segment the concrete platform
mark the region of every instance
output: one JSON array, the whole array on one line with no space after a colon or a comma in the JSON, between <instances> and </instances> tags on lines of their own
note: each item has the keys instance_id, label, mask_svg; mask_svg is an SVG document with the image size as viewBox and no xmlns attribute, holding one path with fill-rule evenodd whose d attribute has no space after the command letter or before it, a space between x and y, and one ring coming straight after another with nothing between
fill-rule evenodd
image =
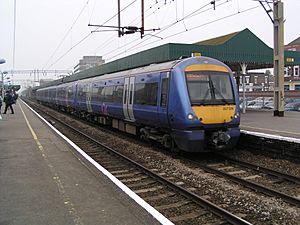
<instances>
[{"instance_id":1,"label":"concrete platform","mask_svg":"<svg viewBox=\"0 0 300 225\"><path fill-rule=\"evenodd\" d=\"M18 101L14 106L15 114L5 114L0 122L0 225L22 225L26 224L35 225L49 224L62 225L77 225L90 224L117 225L160 224L156 219L112 183L107 177L100 173L96 175L80 160L72 153L73 149L30 111L22 102Z\"/></svg>"},{"instance_id":2,"label":"concrete platform","mask_svg":"<svg viewBox=\"0 0 300 225\"><path fill-rule=\"evenodd\" d=\"M240 126L241 130L251 131L263 133L268 134L277 135L285 137L289 137L293 138L300 139L300 112L288 111L284 112L284 117L273 117L273 111L268 111L248 110L245 114L241 114L241 124Z\"/></svg>"}]
</instances>

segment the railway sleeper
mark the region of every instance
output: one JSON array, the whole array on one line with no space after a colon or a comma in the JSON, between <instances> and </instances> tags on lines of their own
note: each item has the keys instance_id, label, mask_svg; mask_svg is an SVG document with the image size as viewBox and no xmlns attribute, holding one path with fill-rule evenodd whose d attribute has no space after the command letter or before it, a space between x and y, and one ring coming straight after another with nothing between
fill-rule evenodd
<instances>
[{"instance_id":1,"label":"railway sleeper","mask_svg":"<svg viewBox=\"0 0 300 225\"><path fill-rule=\"evenodd\" d=\"M158 195L143 197L144 200L148 202L155 201L162 199L174 197L176 194L173 192L169 192L162 194Z\"/></svg>"},{"instance_id":2,"label":"railway sleeper","mask_svg":"<svg viewBox=\"0 0 300 225\"><path fill-rule=\"evenodd\" d=\"M149 181L139 182L140 183L127 184L126 186L130 188L139 188L144 187L150 185L152 185L156 183L156 181L152 180L147 180Z\"/></svg>"},{"instance_id":3,"label":"railway sleeper","mask_svg":"<svg viewBox=\"0 0 300 225\"><path fill-rule=\"evenodd\" d=\"M175 222L179 222L188 220L197 218L204 215L208 213L207 211L203 211L202 213L192 212L193 213L184 214L182 215L169 218L169 220L175 223Z\"/></svg>"},{"instance_id":4,"label":"railway sleeper","mask_svg":"<svg viewBox=\"0 0 300 225\"><path fill-rule=\"evenodd\" d=\"M190 201L183 200L181 201L165 205L156 206L155 208L158 210L163 210L175 208L182 207L180 206L186 205L192 202Z\"/></svg>"}]
</instances>

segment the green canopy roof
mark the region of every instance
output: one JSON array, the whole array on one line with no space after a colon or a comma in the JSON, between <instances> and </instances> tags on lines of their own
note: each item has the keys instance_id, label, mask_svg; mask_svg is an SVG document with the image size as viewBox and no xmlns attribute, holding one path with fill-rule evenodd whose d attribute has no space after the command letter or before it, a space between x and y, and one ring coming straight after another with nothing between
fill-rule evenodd
<instances>
[{"instance_id":1,"label":"green canopy roof","mask_svg":"<svg viewBox=\"0 0 300 225\"><path fill-rule=\"evenodd\" d=\"M117 60L94 67L53 82L46 86L57 84L64 82L68 82L115 72L134 68L148 65L150 64L164 62L178 59L183 56L191 56L192 53L201 53L201 55L215 58L225 63L234 71L240 71L241 69L240 64L245 63L248 70L255 69L269 68L273 67L273 49L268 46L248 29L245 29L239 32L236 32L222 36L192 44L184 44L172 43L166 44L143 51ZM285 51L285 61L287 65L300 64L300 52Z\"/></svg>"},{"instance_id":2,"label":"green canopy roof","mask_svg":"<svg viewBox=\"0 0 300 225\"><path fill-rule=\"evenodd\" d=\"M203 51L203 55L207 55L214 58L218 59L228 64L235 71L239 70L241 62L247 64L247 69L257 69L268 68L273 67L273 49L268 46L247 28L241 31L229 34L215 38L195 43L201 47ZM285 60L286 64L300 64L300 52L293 52L285 51Z\"/></svg>"}]
</instances>

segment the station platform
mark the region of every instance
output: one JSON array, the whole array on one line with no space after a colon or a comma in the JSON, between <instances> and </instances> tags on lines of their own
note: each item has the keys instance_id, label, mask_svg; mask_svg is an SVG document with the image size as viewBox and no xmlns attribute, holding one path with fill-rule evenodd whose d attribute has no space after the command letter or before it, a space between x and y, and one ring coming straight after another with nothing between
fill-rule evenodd
<instances>
[{"instance_id":1,"label":"station platform","mask_svg":"<svg viewBox=\"0 0 300 225\"><path fill-rule=\"evenodd\" d=\"M35 225L47 224L64 225L108 224L119 225L161 224L155 217L129 197L106 176L100 173L96 175L88 166L73 153L74 149L43 122L22 102L18 101L14 106L15 114L11 114L9 109L0 121L0 225L22 225L26 224Z\"/></svg>"},{"instance_id":2,"label":"station platform","mask_svg":"<svg viewBox=\"0 0 300 225\"><path fill-rule=\"evenodd\" d=\"M284 111L284 117L277 117L273 116L273 111L251 110L247 110L245 114L241 113L241 119L240 128L242 131L248 131L261 133L280 136L282 137L286 137L288 142L288 138L295 139L299 139L300 144L300 112L288 111Z\"/></svg>"}]
</instances>

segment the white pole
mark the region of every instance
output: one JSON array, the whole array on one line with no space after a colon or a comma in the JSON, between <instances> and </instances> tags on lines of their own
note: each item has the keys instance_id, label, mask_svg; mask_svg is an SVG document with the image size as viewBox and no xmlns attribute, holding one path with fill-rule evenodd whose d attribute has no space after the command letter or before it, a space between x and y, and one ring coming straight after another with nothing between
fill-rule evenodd
<instances>
[{"instance_id":1,"label":"white pole","mask_svg":"<svg viewBox=\"0 0 300 225\"><path fill-rule=\"evenodd\" d=\"M247 64L243 63L241 64L240 65L242 69L242 74L243 90L243 108L242 112L245 113L246 113L246 103L245 88L245 79Z\"/></svg>"}]
</instances>

